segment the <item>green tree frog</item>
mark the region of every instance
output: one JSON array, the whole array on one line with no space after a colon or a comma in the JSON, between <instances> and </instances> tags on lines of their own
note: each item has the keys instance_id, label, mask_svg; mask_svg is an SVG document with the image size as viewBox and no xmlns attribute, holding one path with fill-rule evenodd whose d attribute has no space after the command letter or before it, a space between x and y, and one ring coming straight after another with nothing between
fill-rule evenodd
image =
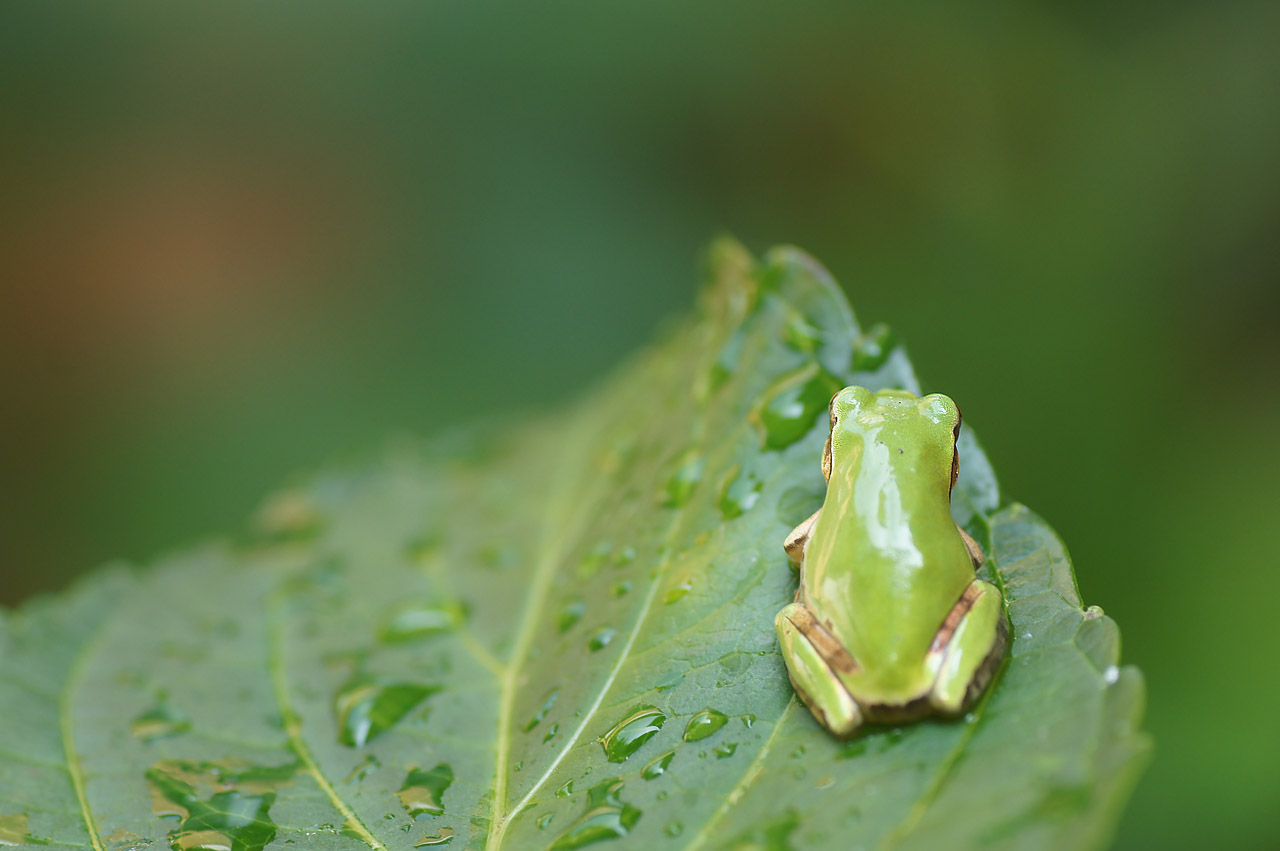
<instances>
[{"instance_id":1,"label":"green tree frog","mask_svg":"<svg viewBox=\"0 0 1280 851\"><path fill-rule=\"evenodd\" d=\"M777 613L775 625L792 684L819 722L837 736L849 736L864 722L895 723L934 714L953 717L968 708L987 686L1003 658L1009 634L1000 590L974 575L984 558L979 545L953 522L949 497L959 471L956 444L962 417L951 398L937 394L920 397L903 390L872 391L853 385L838 392L830 403L831 431L821 461L828 488L822 508L788 535L784 548L800 576L795 601Z\"/></svg>"}]
</instances>

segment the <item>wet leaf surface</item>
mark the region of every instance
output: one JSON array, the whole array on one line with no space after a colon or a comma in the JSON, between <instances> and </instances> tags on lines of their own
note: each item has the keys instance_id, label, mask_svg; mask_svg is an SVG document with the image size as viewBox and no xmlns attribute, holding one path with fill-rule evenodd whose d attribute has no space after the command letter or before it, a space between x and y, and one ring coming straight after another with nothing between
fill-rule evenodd
<instances>
[{"instance_id":1,"label":"wet leaf surface","mask_svg":"<svg viewBox=\"0 0 1280 851\"><path fill-rule=\"evenodd\" d=\"M771 622L796 588L780 543L821 501L826 396L845 383L920 389L904 352L882 326L862 336L842 295L813 261L793 249L775 250L761 263L726 241L715 246L697 314L574 408L514 431L476 430L393 451L361 468L329 473L271 499L249 538L188 553L142 571L109 568L64 594L3 615L0 633L0 843L77 849L210 848L407 849L416 847L777 849L868 848L1092 848L1104 845L1146 754L1139 673L1119 666L1119 631L1099 609L1083 609L1065 549L1048 526L1021 505L1001 507L994 474L966 426L953 513L991 554L983 573L1005 591L1013 631L1010 659L993 688L964 720L870 729L847 743L828 736L792 695Z\"/></svg>"}]
</instances>

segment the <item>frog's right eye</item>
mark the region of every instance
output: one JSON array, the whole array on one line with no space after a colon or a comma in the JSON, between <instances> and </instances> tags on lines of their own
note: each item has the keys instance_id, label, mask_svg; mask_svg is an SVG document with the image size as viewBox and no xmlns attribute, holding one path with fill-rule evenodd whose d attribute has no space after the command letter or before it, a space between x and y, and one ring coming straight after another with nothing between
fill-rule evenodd
<instances>
[{"instance_id":1,"label":"frog's right eye","mask_svg":"<svg viewBox=\"0 0 1280 851\"><path fill-rule=\"evenodd\" d=\"M857 415L866 405L874 400L875 394L863 387L854 385L846 387L835 394L832 399L829 407L833 427L843 417L851 415Z\"/></svg>"}]
</instances>

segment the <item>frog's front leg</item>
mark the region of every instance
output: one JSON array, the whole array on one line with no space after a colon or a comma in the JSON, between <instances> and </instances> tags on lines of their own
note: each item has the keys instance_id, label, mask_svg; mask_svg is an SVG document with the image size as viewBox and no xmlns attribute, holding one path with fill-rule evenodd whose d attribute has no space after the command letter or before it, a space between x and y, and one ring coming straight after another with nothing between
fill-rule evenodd
<instances>
[{"instance_id":1,"label":"frog's front leg","mask_svg":"<svg viewBox=\"0 0 1280 851\"><path fill-rule=\"evenodd\" d=\"M926 656L926 665L937 675L928 697L930 704L942 714L956 715L968 708L991 680L1003 657L1008 641L1008 628L1000 593L996 587L976 578L967 588L940 628Z\"/></svg>"},{"instance_id":2,"label":"frog's front leg","mask_svg":"<svg viewBox=\"0 0 1280 851\"><path fill-rule=\"evenodd\" d=\"M813 528L821 513L821 508L790 532L784 543L784 549L794 568L799 569L803 563L805 548Z\"/></svg>"},{"instance_id":3,"label":"frog's front leg","mask_svg":"<svg viewBox=\"0 0 1280 851\"><path fill-rule=\"evenodd\" d=\"M842 683L840 675L857 671L857 664L837 640L815 619L804 603L796 602L783 608L775 618L775 626L791 681L797 693L823 725L838 736L851 735L862 723L862 714L856 702Z\"/></svg>"}]
</instances>

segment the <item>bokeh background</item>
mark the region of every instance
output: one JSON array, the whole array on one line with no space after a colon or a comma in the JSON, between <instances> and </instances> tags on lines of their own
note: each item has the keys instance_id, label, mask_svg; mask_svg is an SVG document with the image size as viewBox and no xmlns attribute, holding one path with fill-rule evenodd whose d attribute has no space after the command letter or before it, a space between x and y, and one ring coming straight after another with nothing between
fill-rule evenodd
<instances>
[{"instance_id":1,"label":"bokeh background","mask_svg":"<svg viewBox=\"0 0 1280 851\"><path fill-rule=\"evenodd\" d=\"M191 540L240 528L264 494L290 477L404 433L422 433L488 415L553 405L580 392L692 302L697 255L723 229L758 251L780 241L802 245L835 272L864 322L889 321L906 341L928 386L955 395L983 439L1008 494L1043 513L1069 542L1087 602L1101 604L1123 625L1126 659L1145 669L1156 755L1119 830L1118 848L1275 848L1280 840L1280 559L1280 380L1280 6L1273 2L868 4L716 2L542 2L168 6L6 4L0 14L0 247L0 603L15 604L111 557L145 560Z\"/></svg>"}]
</instances>

